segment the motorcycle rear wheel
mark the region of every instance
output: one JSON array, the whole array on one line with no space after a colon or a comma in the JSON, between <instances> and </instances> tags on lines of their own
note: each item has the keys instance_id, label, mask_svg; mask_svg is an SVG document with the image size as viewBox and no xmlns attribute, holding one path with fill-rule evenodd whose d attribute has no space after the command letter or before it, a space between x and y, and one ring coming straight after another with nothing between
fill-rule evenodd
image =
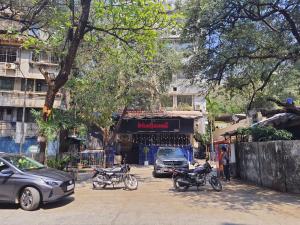
<instances>
[{"instance_id":1,"label":"motorcycle rear wheel","mask_svg":"<svg viewBox=\"0 0 300 225\"><path fill-rule=\"evenodd\" d=\"M222 191L222 185L219 179L215 176L214 176L212 177L211 178L210 183L213 189L218 192Z\"/></svg>"},{"instance_id":2,"label":"motorcycle rear wheel","mask_svg":"<svg viewBox=\"0 0 300 225\"><path fill-rule=\"evenodd\" d=\"M134 175L128 174L130 175L126 175L125 179L124 177L124 181L125 187L129 190L136 190L138 187L138 183L137 179Z\"/></svg>"},{"instance_id":3,"label":"motorcycle rear wheel","mask_svg":"<svg viewBox=\"0 0 300 225\"><path fill-rule=\"evenodd\" d=\"M185 178L178 176L176 177L175 177L173 181L174 187L176 191L182 192L186 191L189 187L189 185L182 183L184 182L188 182Z\"/></svg>"}]
</instances>

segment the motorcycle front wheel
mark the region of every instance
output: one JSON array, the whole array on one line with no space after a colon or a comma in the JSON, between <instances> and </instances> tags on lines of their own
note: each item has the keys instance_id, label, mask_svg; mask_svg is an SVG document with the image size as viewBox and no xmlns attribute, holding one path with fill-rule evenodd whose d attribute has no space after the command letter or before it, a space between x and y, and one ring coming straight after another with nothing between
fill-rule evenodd
<instances>
[{"instance_id":1,"label":"motorcycle front wheel","mask_svg":"<svg viewBox=\"0 0 300 225\"><path fill-rule=\"evenodd\" d=\"M137 179L134 175L128 174L124 179L124 183L126 188L129 190L136 190L138 187L138 183Z\"/></svg>"},{"instance_id":2,"label":"motorcycle front wheel","mask_svg":"<svg viewBox=\"0 0 300 225\"><path fill-rule=\"evenodd\" d=\"M187 190L189 186L187 183L188 181L189 183L189 181L182 177L178 176L176 177L175 177L173 181L174 187L176 191L183 192Z\"/></svg>"},{"instance_id":3,"label":"motorcycle front wheel","mask_svg":"<svg viewBox=\"0 0 300 225\"><path fill-rule=\"evenodd\" d=\"M214 190L218 192L222 191L222 185L220 181L216 176L212 176L210 182L211 185Z\"/></svg>"}]
</instances>

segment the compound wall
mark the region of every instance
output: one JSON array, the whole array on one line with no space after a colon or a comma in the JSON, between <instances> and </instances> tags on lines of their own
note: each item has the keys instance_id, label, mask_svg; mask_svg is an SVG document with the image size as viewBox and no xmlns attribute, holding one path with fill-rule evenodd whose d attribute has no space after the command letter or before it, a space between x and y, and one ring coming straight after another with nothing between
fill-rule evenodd
<instances>
[{"instance_id":1,"label":"compound wall","mask_svg":"<svg viewBox=\"0 0 300 225\"><path fill-rule=\"evenodd\" d=\"M300 193L300 141L272 141L270 142L260 142L238 143L236 145L237 175L242 179L258 185L274 189L283 192Z\"/></svg>"}]
</instances>

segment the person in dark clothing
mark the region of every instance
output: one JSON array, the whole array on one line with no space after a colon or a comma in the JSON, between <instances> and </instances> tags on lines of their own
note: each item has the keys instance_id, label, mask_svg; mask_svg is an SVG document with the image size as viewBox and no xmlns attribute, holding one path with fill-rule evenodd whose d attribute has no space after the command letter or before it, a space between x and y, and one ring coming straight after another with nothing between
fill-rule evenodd
<instances>
[{"instance_id":1,"label":"person in dark clothing","mask_svg":"<svg viewBox=\"0 0 300 225\"><path fill-rule=\"evenodd\" d=\"M224 173L226 181L230 181L230 174L229 161L229 157L228 152L226 148L226 147L223 146L222 149L223 153L222 160L224 169Z\"/></svg>"}]
</instances>

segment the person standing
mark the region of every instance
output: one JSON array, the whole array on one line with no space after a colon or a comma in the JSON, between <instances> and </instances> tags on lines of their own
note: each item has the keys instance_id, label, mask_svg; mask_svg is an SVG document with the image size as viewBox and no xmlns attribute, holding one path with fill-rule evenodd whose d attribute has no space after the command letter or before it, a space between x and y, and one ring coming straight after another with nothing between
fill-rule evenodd
<instances>
[{"instance_id":1,"label":"person standing","mask_svg":"<svg viewBox=\"0 0 300 225\"><path fill-rule=\"evenodd\" d=\"M226 148L226 147L223 146L222 149L223 153L222 158L223 167L224 169L224 173L226 181L230 181L230 176L229 161L229 157L228 152Z\"/></svg>"}]
</instances>

